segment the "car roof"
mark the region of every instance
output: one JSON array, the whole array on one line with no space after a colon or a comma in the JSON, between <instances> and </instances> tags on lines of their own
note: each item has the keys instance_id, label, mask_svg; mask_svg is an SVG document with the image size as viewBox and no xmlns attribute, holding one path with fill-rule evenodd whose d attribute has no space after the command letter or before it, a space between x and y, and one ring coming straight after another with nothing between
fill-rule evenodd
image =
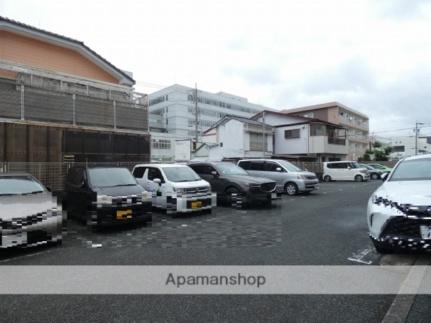
<instances>
[{"instance_id":1,"label":"car roof","mask_svg":"<svg viewBox=\"0 0 431 323\"><path fill-rule=\"evenodd\" d=\"M194 165L205 164L213 165L222 164L234 164L234 162L230 161L204 161L200 162L198 161L196 162L192 162L189 164L190 166Z\"/></svg>"},{"instance_id":2,"label":"car roof","mask_svg":"<svg viewBox=\"0 0 431 323\"><path fill-rule=\"evenodd\" d=\"M0 177L9 177L24 176L35 177L29 173L23 172L7 172L5 173L0 173Z\"/></svg>"},{"instance_id":3,"label":"car roof","mask_svg":"<svg viewBox=\"0 0 431 323\"><path fill-rule=\"evenodd\" d=\"M277 159L262 159L257 158L253 159L243 159L239 160L239 162L246 161L280 161Z\"/></svg>"},{"instance_id":4,"label":"car roof","mask_svg":"<svg viewBox=\"0 0 431 323\"><path fill-rule=\"evenodd\" d=\"M324 162L329 164L330 163L351 163L356 161L328 161L330 162Z\"/></svg>"},{"instance_id":5,"label":"car roof","mask_svg":"<svg viewBox=\"0 0 431 323\"><path fill-rule=\"evenodd\" d=\"M404 159L405 161L412 160L424 159L431 158L431 154L422 154L424 155L411 156Z\"/></svg>"},{"instance_id":6,"label":"car roof","mask_svg":"<svg viewBox=\"0 0 431 323\"><path fill-rule=\"evenodd\" d=\"M176 167L181 166L188 167L187 165L183 164L138 164L134 166L136 167L134 168L139 167L159 167L163 168Z\"/></svg>"}]
</instances>

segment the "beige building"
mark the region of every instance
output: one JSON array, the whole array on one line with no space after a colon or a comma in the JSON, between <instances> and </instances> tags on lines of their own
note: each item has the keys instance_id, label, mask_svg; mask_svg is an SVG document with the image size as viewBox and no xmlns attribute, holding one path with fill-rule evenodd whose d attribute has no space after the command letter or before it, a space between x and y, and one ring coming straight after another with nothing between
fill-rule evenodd
<instances>
[{"instance_id":1,"label":"beige building","mask_svg":"<svg viewBox=\"0 0 431 323\"><path fill-rule=\"evenodd\" d=\"M326 103L283 110L283 112L293 116L293 115L319 119L334 124L342 126L347 129L348 149L347 159L357 160L358 158L362 157L369 146L369 120L368 116L337 102Z\"/></svg>"}]
</instances>

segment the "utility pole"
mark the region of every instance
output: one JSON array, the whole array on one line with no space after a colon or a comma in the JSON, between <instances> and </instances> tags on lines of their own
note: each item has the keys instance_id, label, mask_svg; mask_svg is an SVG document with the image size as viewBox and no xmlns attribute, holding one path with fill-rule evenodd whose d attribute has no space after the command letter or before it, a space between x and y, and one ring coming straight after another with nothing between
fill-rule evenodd
<instances>
[{"instance_id":1,"label":"utility pole","mask_svg":"<svg viewBox=\"0 0 431 323\"><path fill-rule=\"evenodd\" d=\"M418 134L420 130L419 127L419 125L423 125L425 123L422 123L416 122L415 127L415 155L419 154L418 153Z\"/></svg>"},{"instance_id":2,"label":"utility pole","mask_svg":"<svg viewBox=\"0 0 431 323\"><path fill-rule=\"evenodd\" d=\"M261 157L265 158L265 111L263 111L262 114L262 148L263 156Z\"/></svg>"},{"instance_id":3,"label":"utility pole","mask_svg":"<svg viewBox=\"0 0 431 323\"><path fill-rule=\"evenodd\" d=\"M199 137L198 130L199 132L198 123L199 123L198 116L198 96L197 83L195 83L195 97L194 95L195 101L195 151L198 147L198 143Z\"/></svg>"}]
</instances>

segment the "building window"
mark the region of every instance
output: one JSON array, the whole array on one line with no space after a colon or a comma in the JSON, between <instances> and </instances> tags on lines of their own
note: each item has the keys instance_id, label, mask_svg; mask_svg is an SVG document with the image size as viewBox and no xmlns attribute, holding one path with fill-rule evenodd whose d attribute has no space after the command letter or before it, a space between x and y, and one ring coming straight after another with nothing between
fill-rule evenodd
<instances>
[{"instance_id":1,"label":"building window","mask_svg":"<svg viewBox=\"0 0 431 323\"><path fill-rule=\"evenodd\" d=\"M162 97L158 97L153 99L149 101L149 105L151 105L149 106L154 105L165 101L165 96L160 96ZM167 99L167 96L166 97Z\"/></svg>"},{"instance_id":2,"label":"building window","mask_svg":"<svg viewBox=\"0 0 431 323\"><path fill-rule=\"evenodd\" d=\"M393 146L392 148L392 152L405 152L405 146Z\"/></svg>"},{"instance_id":3,"label":"building window","mask_svg":"<svg viewBox=\"0 0 431 323\"><path fill-rule=\"evenodd\" d=\"M171 142L170 140L158 139L152 139L152 148L155 149L159 149L170 150L171 148Z\"/></svg>"},{"instance_id":4,"label":"building window","mask_svg":"<svg viewBox=\"0 0 431 323\"><path fill-rule=\"evenodd\" d=\"M292 129L288 130L285 130L285 139L296 139L300 138L300 129Z\"/></svg>"},{"instance_id":5,"label":"building window","mask_svg":"<svg viewBox=\"0 0 431 323\"><path fill-rule=\"evenodd\" d=\"M265 151L267 151L267 136L262 134L263 133L251 133L253 132L249 133L249 140L250 140L249 144L251 152L252 151L262 151L264 147ZM263 148L263 144L265 145Z\"/></svg>"}]
</instances>

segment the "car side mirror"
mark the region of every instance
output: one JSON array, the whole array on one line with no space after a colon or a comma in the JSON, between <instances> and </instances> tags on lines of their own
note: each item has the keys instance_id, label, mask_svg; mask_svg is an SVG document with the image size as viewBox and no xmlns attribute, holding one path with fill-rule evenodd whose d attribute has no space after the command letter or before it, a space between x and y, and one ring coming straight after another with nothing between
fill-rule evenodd
<instances>
[{"instance_id":1,"label":"car side mirror","mask_svg":"<svg viewBox=\"0 0 431 323\"><path fill-rule=\"evenodd\" d=\"M386 180L388 177L389 173L383 173L381 176L381 180L383 181L387 181Z\"/></svg>"},{"instance_id":2,"label":"car side mirror","mask_svg":"<svg viewBox=\"0 0 431 323\"><path fill-rule=\"evenodd\" d=\"M218 177L218 175L217 171L213 171L215 170L211 171L211 175L215 176L213 177Z\"/></svg>"},{"instance_id":3,"label":"car side mirror","mask_svg":"<svg viewBox=\"0 0 431 323\"><path fill-rule=\"evenodd\" d=\"M159 185L161 184L161 179L157 178L155 178L154 177L153 182Z\"/></svg>"},{"instance_id":4,"label":"car side mirror","mask_svg":"<svg viewBox=\"0 0 431 323\"><path fill-rule=\"evenodd\" d=\"M46 186L46 190L49 192L52 192L52 189L48 186Z\"/></svg>"},{"instance_id":5,"label":"car side mirror","mask_svg":"<svg viewBox=\"0 0 431 323\"><path fill-rule=\"evenodd\" d=\"M282 172L282 168L281 167L277 167L276 170L278 172Z\"/></svg>"},{"instance_id":6,"label":"car side mirror","mask_svg":"<svg viewBox=\"0 0 431 323\"><path fill-rule=\"evenodd\" d=\"M349 170L353 169L349 166L346 168Z\"/></svg>"}]
</instances>

